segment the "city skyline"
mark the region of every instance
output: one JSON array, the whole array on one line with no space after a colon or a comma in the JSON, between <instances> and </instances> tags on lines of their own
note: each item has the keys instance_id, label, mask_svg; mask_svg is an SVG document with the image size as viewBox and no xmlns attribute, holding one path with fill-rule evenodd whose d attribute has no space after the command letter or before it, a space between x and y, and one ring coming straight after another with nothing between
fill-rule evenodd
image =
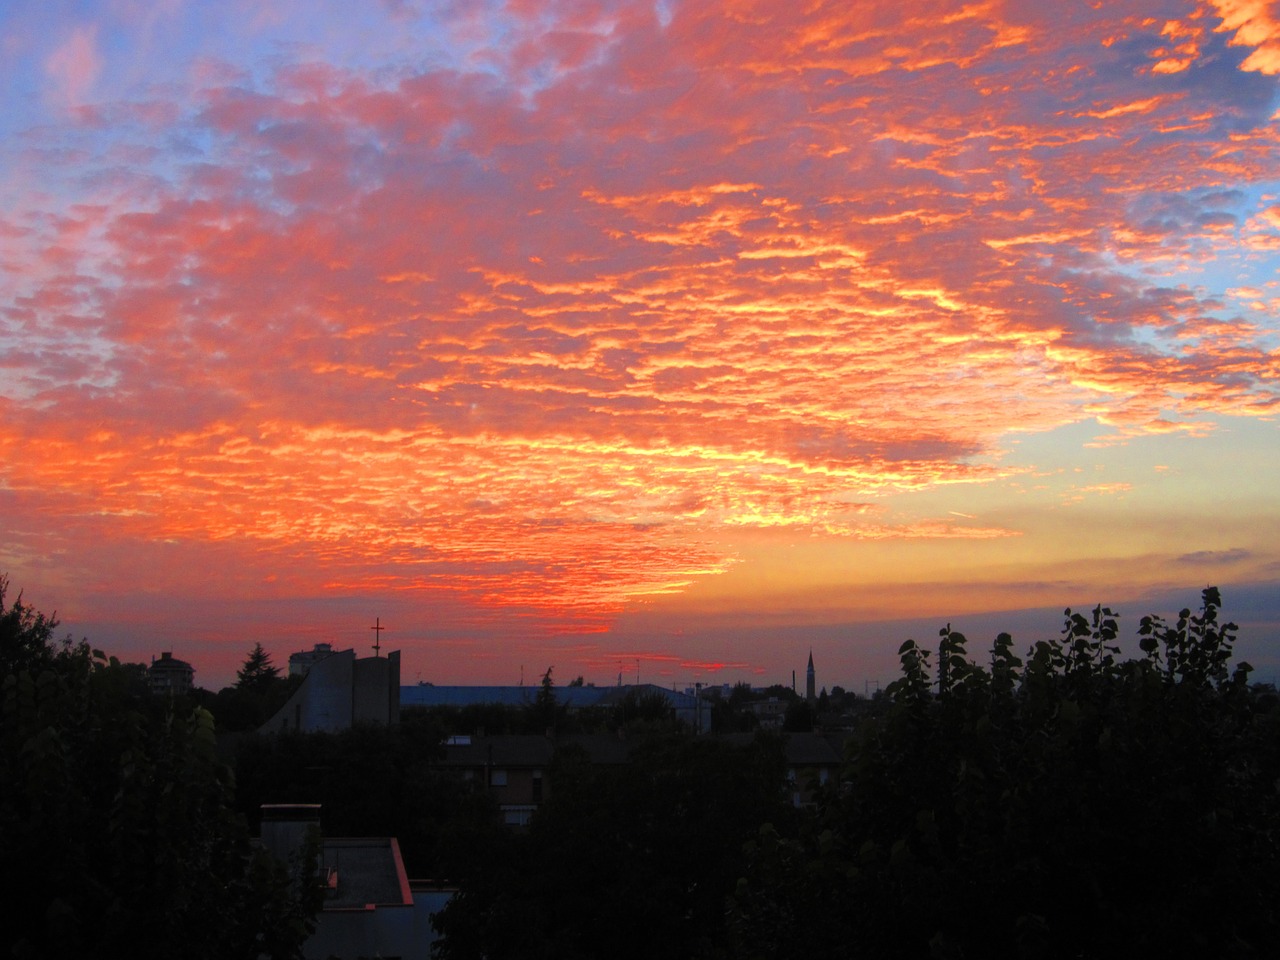
<instances>
[{"instance_id":1,"label":"city skyline","mask_svg":"<svg viewBox=\"0 0 1280 960\"><path fill-rule=\"evenodd\" d=\"M1280 389L1280 8L1271 0L1142 1L1063 9L1011 2L888 4L573 2L320 4L17 2L0 11L6 108L0 115L0 567L27 601L126 661L171 651L221 686L258 641L282 664L317 641L368 652L381 623L383 648L402 650L404 682L503 683L518 671L605 682L634 662L653 683L784 681L813 647L823 685L892 680L898 644L910 635L928 645L948 621L969 634L971 653L1008 629L1021 649L1059 629L1063 607L1117 609L1128 653L1141 615L1173 615L1215 584L1260 676L1280 673L1280 441L1275 420Z\"/></svg>"}]
</instances>

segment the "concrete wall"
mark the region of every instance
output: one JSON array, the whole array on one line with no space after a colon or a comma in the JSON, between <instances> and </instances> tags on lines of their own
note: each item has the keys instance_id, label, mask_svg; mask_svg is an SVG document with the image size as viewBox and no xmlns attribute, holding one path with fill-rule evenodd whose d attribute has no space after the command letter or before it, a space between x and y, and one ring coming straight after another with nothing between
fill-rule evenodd
<instances>
[{"instance_id":1,"label":"concrete wall","mask_svg":"<svg viewBox=\"0 0 1280 960\"><path fill-rule=\"evenodd\" d=\"M400 651L394 651L386 657L367 658L355 661L354 666L352 694L354 723L372 722L382 725L393 725L399 723L400 667Z\"/></svg>"},{"instance_id":2,"label":"concrete wall","mask_svg":"<svg viewBox=\"0 0 1280 960\"><path fill-rule=\"evenodd\" d=\"M314 664L301 685L281 709L259 729L262 733L288 732L297 730L335 732L349 728L352 721L351 695L355 657L354 650L337 652Z\"/></svg>"},{"instance_id":3,"label":"concrete wall","mask_svg":"<svg viewBox=\"0 0 1280 960\"><path fill-rule=\"evenodd\" d=\"M302 683L283 707L258 730L264 733L278 733L300 730L308 732L336 732L350 728L354 723L398 724L400 692L400 653L396 650L385 657L357 659L353 650L335 652L312 664Z\"/></svg>"},{"instance_id":4,"label":"concrete wall","mask_svg":"<svg viewBox=\"0 0 1280 960\"><path fill-rule=\"evenodd\" d=\"M431 940L419 936L416 930L414 906L410 905L370 905L363 909L325 911L319 916L316 930L304 946L304 956L309 960L327 960L335 957L347 960L387 956L425 960L429 954Z\"/></svg>"}]
</instances>

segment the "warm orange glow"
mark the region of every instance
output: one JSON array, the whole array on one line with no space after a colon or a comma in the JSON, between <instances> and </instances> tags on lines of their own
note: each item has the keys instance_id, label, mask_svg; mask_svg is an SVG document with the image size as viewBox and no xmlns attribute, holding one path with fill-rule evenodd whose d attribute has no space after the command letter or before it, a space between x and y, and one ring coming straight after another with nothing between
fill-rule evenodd
<instances>
[{"instance_id":1,"label":"warm orange glow","mask_svg":"<svg viewBox=\"0 0 1280 960\"><path fill-rule=\"evenodd\" d=\"M823 623L1066 600L1053 592L1117 573L1134 594L1166 585L1161 569L1194 552L1195 579L1223 564L1248 583L1274 581L1276 502L1269 479L1232 469L1243 506L1222 507L1210 464L1158 474L1147 468L1235 430L1260 472L1269 465L1280 398L1276 73L1280 71L1280 17L1272 0L1059 8L1010 3L614 4L607 10L548 1L511 9L408 16L368 9L359 47L274 11L308 40L227 23L244 47L192 50L185 19L48 25L49 39L14 20L11 75L44 91L13 111L0 157L0 571L54 593L66 613L117 623L113 597L139 589L171 603L201 595L302 609L321 598L400 603L424 642L565 644L566 656L604 669L627 648L671 671L756 671L765 648L718 649L704 635L665 640L617 633L630 623L738 607L761 622ZM1207 545L1140 528L1136 515L1233 517L1253 517ZM1089 517L1089 551L1067 544L1063 512ZM172 30L173 61L148 58L150 30ZM871 569L875 585L837 602L838 587ZM1100 475L1069 476L1056 452ZM304 630L323 630L326 614L300 614ZM293 63L262 51L283 49L311 51Z\"/></svg>"}]
</instances>

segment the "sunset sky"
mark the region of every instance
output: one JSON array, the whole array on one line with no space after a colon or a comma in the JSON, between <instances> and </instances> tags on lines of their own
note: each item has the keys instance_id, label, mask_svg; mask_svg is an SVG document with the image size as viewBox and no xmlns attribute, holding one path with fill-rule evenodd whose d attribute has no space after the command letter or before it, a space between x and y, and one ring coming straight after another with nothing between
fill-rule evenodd
<instances>
[{"instance_id":1,"label":"sunset sky","mask_svg":"<svg viewBox=\"0 0 1280 960\"><path fill-rule=\"evenodd\" d=\"M1277 0L1018 2L382 1L8 0L0 8L0 563L27 601L126 661L173 650L216 690L259 640L278 662L320 640L368 652L378 616L385 648L402 650L404 681L532 683L552 664L556 680L788 683L813 649L821 686L887 683L908 635L931 645L947 621L970 634L973 653L1008 628L1021 648L1059 631L1063 606L1116 608L1128 643L1143 613L1173 614L1215 583L1262 679L1280 676L1280 10Z\"/></svg>"}]
</instances>

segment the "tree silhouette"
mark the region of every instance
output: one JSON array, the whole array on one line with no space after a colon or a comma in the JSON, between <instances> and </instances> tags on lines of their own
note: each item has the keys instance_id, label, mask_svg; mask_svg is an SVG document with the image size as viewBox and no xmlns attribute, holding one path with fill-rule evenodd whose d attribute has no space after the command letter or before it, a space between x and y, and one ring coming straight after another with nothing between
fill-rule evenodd
<instances>
[{"instance_id":1,"label":"tree silhouette","mask_svg":"<svg viewBox=\"0 0 1280 960\"><path fill-rule=\"evenodd\" d=\"M217 720L219 732L240 732L254 730L271 718L301 682L301 677L281 678L279 669L272 664L270 655L260 643L256 643L237 672L237 681L233 686L224 688L211 698L209 706Z\"/></svg>"},{"instance_id":2,"label":"tree silhouette","mask_svg":"<svg viewBox=\"0 0 1280 960\"><path fill-rule=\"evenodd\" d=\"M744 745L717 739L660 733L642 739L626 764L592 764L580 746L561 747L552 762L550 796L525 835L513 835L500 857L462 884L460 893L433 921L444 936L435 955L446 960L541 960L586 960L590 958L717 957L725 936L725 897L744 867L743 844L764 817L780 821L792 812L785 798L785 767L782 740L765 736Z\"/></svg>"},{"instance_id":3,"label":"tree silhouette","mask_svg":"<svg viewBox=\"0 0 1280 960\"><path fill-rule=\"evenodd\" d=\"M5 598L11 585L6 575L0 573L0 669L6 674L18 668L35 669L51 665L56 652L52 636L58 624L56 617L47 617L22 602L22 594L6 609Z\"/></svg>"},{"instance_id":4,"label":"tree silhouette","mask_svg":"<svg viewBox=\"0 0 1280 960\"><path fill-rule=\"evenodd\" d=\"M231 773L217 754L212 715L183 698L155 698L141 681L137 665L122 664L81 642L51 645L54 618L45 618L19 603L7 608L0 599L5 659L0 685L0 863L20 881L6 894L6 920L0 932L0 954L17 957L298 957L318 902L302 903L284 868L250 845L246 824L231 808Z\"/></svg>"},{"instance_id":5,"label":"tree silhouette","mask_svg":"<svg viewBox=\"0 0 1280 960\"><path fill-rule=\"evenodd\" d=\"M528 727L535 732L555 731L564 721L567 711L559 702L556 695L552 674L553 667L549 666L542 678L539 690L532 704L527 707Z\"/></svg>"},{"instance_id":6,"label":"tree silhouette","mask_svg":"<svg viewBox=\"0 0 1280 960\"><path fill-rule=\"evenodd\" d=\"M255 644L247 656L241 669L237 671L237 687L244 689L259 689L270 687L279 677L280 669L271 664L271 657L259 642Z\"/></svg>"},{"instance_id":7,"label":"tree silhouette","mask_svg":"<svg viewBox=\"0 0 1280 960\"><path fill-rule=\"evenodd\" d=\"M1280 792L1280 709L1273 689L1249 687L1247 663L1227 671L1236 626L1219 622L1219 591L1209 588L1197 616L1184 609L1173 626L1154 616L1142 620L1142 658L1120 659L1117 615L1101 605L1086 613L1065 612L1061 636L1035 643L1024 659L1015 655L1009 634L997 636L986 664L969 658L966 637L948 627L940 631L936 674L929 669L933 653L910 640L899 649L903 675L888 688L889 710L864 722L851 743L841 782L823 793L816 814L789 833L767 825L750 849L750 866L735 892L731 944L742 956L801 957L837 955L854 943L866 957L1111 957L1157 955L1258 956L1270 954L1280 932Z\"/></svg>"}]
</instances>

